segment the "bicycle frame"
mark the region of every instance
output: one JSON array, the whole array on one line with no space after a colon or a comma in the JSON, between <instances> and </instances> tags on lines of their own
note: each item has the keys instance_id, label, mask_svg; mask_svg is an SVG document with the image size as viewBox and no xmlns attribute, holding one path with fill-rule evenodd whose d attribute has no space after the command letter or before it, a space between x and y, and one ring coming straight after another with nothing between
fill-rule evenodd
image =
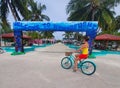
<instances>
[{"instance_id":1,"label":"bicycle frame","mask_svg":"<svg viewBox=\"0 0 120 88\"><path fill-rule=\"evenodd\" d=\"M75 57L75 56L71 54L71 55L67 57L72 61L72 67L74 64L75 59L74 61ZM79 68L81 68L81 64L84 60L80 61L79 60L78 67Z\"/></svg>"},{"instance_id":2,"label":"bicycle frame","mask_svg":"<svg viewBox=\"0 0 120 88\"><path fill-rule=\"evenodd\" d=\"M75 59L74 61L75 57L72 53L70 56L66 56L71 60L72 64L73 67L74 63ZM82 59L84 60L78 62L78 68L81 68L81 64L86 61L86 59ZM95 65L94 62L93 64ZM91 60L90 62L92 62ZM88 59L88 58L87 57L87 59Z\"/></svg>"},{"instance_id":3,"label":"bicycle frame","mask_svg":"<svg viewBox=\"0 0 120 88\"><path fill-rule=\"evenodd\" d=\"M69 56L68 57L71 61L72 63L72 67L74 64L74 62L75 56L73 56L72 54Z\"/></svg>"}]
</instances>

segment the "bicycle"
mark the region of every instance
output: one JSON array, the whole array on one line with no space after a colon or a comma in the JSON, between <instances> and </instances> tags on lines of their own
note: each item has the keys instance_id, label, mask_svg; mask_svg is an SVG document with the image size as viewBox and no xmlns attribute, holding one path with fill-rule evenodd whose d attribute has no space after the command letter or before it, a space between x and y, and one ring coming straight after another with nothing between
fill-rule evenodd
<instances>
[{"instance_id":1,"label":"bicycle","mask_svg":"<svg viewBox=\"0 0 120 88\"><path fill-rule=\"evenodd\" d=\"M95 73L96 69L96 65L91 61L83 59L84 60L79 61L78 65L78 69L81 69L82 73L86 75L91 75ZM61 63L62 68L67 69L69 69L73 67L74 63L74 58L76 57L71 53L73 52L66 52L65 55L67 57L62 58Z\"/></svg>"},{"instance_id":2,"label":"bicycle","mask_svg":"<svg viewBox=\"0 0 120 88\"><path fill-rule=\"evenodd\" d=\"M0 50L0 54L4 53L4 51L1 47Z\"/></svg>"}]
</instances>

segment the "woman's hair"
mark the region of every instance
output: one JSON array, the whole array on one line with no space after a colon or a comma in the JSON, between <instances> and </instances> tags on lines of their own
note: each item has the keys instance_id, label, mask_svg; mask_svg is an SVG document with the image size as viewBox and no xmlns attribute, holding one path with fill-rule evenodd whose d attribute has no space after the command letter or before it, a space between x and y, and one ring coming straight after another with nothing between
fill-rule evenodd
<instances>
[{"instance_id":1,"label":"woman's hair","mask_svg":"<svg viewBox=\"0 0 120 88\"><path fill-rule=\"evenodd\" d=\"M89 41L89 36L84 36L84 40L87 41Z\"/></svg>"}]
</instances>

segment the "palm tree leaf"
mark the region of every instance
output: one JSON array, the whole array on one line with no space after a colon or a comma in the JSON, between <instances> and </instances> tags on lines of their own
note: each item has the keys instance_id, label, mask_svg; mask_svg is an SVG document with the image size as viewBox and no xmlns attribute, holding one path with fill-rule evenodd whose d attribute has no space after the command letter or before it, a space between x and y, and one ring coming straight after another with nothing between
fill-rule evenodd
<instances>
[{"instance_id":1,"label":"palm tree leaf","mask_svg":"<svg viewBox=\"0 0 120 88\"><path fill-rule=\"evenodd\" d=\"M41 18L47 20L45 21L50 21L50 18L47 16L42 14L41 17Z\"/></svg>"},{"instance_id":2,"label":"palm tree leaf","mask_svg":"<svg viewBox=\"0 0 120 88\"><path fill-rule=\"evenodd\" d=\"M112 18L109 13L108 11L104 10L103 9L102 15L104 18L106 22L106 23L110 25L112 22Z\"/></svg>"},{"instance_id":3,"label":"palm tree leaf","mask_svg":"<svg viewBox=\"0 0 120 88\"><path fill-rule=\"evenodd\" d=\"M39 3L38 8L38 9L42 11L45 10L46 10L46 6L45 5L41 5L41 3Z\"/></svg>"},{"instance_id":4,"label":"palm tree leaf","mask_svg":"<svg viewBox=\"0 0 120 88\"><path fill-rule=\"evenodd\" d=\"M9 10L9 9L7 4L8 3L3 0L1 0L0 11L0 15L2 19L3 21L3 19L6 20Z\"/></svg>"},{"instance_id":5,"label":"palm tree leaf","mask_svg":"<svg viewBox=\"0 0 120 88\"><path fill-rule=\"evenodd\" d=\"M25 1L21 0L15 0L16 1L10 3L13 3L16 7L17 9L20 13L25 19L28 19L29 9L28 11L27 4L28 0L23 0Z\"/></svg>"}]
</instances>

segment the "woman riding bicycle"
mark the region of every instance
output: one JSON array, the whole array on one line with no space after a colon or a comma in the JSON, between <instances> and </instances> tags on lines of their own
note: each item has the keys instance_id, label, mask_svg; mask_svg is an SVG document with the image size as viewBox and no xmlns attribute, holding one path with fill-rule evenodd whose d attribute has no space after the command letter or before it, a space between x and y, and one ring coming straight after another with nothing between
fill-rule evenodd
<instances>
[{"instance_id":1,"label":"woman riding bicycle","mask_svg":"<svg viewBox=\"0 0 120 88\"><path fill-rule=\"evenodd\" d=\"M82 59L86 59L87 58L89 53L88 48L89 50L89 44L88 43L89 37L85 36L83 42L83 43L80 48L80 49L77 50L72 53L74 53L81 52L79 51L83 52L80 54L76 54L75 57L75 62L74 66L73 71L76 72L78 68L77 65L78 67L78 61L80 61Z\"/></svg>"}]
</instances>

